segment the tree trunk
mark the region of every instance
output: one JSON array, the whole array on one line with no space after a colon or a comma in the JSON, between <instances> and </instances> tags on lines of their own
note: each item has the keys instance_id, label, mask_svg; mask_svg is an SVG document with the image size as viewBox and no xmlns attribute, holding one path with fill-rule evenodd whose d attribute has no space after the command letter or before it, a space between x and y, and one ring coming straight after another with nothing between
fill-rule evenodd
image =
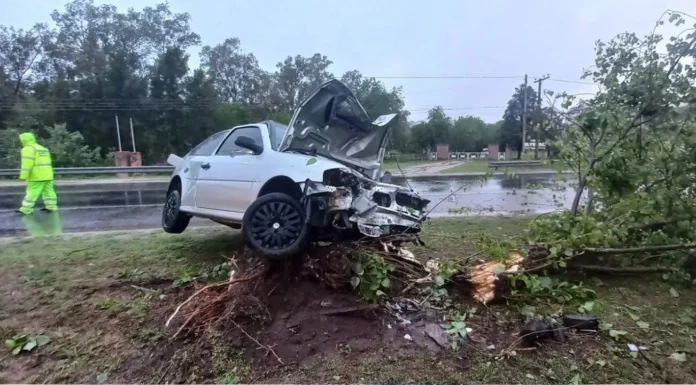
<instances>
[{"instance_id":1,"label":"tree trunk","mask_svg":"<svg viewBox=\"0 0 696 385\"><path fill-rule=\"evenodd\" d=\"M583 192L587 184L587 180L586 177L582 177L579 181L575 196L571 207L571 213L573 216L577 215L580 200Z\"/></svg>"},{"instance_id":2,"label":"tree trunk","mask_svg":"<svg viewBox=\"0 0 696 385\"><path fill-rule=\"evenodd\" d=\"M587 202L585 206L584 215L587 216L591 214L593 210L594 196L592 189L588 189L588 198Z\"/></svg>"}]
</instances>

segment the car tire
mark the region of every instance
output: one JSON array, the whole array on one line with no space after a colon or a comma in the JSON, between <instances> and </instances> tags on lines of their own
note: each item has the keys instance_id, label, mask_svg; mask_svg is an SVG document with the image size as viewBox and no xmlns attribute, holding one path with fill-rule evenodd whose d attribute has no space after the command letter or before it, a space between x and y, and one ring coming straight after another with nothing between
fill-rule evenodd
<instances>
[{"instance_id":1,"label":"car tire","mask_svg":"<svg viewBox=\"0 0 696 385\"><path fill-rule=\"evenodd\" d=\"M275 260L284 259L296 255L305 249L310 233L305 223L305 213L299 201L288 195L281 193L271 193L260 197L251 204L244 214L243 220L242 233L246 243L253 249L262 252L267 258Z\"/></svg>"},{"instance_id":2,"label":"car tire","mask_svg":"<svg viewBox=\"0 0 696 385\"><path fill-rule=\"evenodd\" d=\"M183 232L187 227L190 221L191 217L185 213L180 211L181 199L181 194L179 190L173 189L168 194L162 214L162 226L165 232L178 234Z\"/></svg>"}]
</instances>

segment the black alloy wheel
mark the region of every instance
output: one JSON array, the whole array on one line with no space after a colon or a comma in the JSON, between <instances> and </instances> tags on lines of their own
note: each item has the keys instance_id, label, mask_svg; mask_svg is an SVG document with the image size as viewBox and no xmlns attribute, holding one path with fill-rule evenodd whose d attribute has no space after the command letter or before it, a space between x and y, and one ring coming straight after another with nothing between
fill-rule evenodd
<instances>
[{"instance_id":1,"label":"black alloy wheel","mask_svg":"<svg viewBox=\"0 0 696 385\"><path fill-rule=\"evenodd\" d=\"M308 238L308 232L304 222L304 211L297 200L283 193L272 193L260 197L251 205L244 215L243 226L243 233L248 244L253 248L262 252L270 258L279 259L293 255L303 250Z\"/></svg>"},{"instance_id":2,"label":"black alloy wheel","mask_svg":"<svg viewBox=\"0 0 696 385\"><path fill-rule=\"evenodd\" d=\"M178 190L173 190L168 193L162 213L162 226L166 233L182 233L187 227L191 217L180 211L181 195Z\"/></svg>"}]
</instances>

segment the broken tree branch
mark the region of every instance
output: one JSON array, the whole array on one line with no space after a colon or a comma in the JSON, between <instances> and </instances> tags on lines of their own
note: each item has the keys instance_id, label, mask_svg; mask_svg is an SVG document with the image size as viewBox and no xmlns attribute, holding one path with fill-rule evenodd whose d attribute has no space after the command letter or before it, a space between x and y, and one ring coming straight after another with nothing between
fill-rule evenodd
<instances>
[{"instance_id":1,"label":"broken tree branch","mask_svg":"<svg viewBox=\"0 0 696 385\"><path fill-rule=\"evenodd\" d=\"M577 269L581 269L586 271L597 272L611 273L620 274L624 273L627 274L633 274L650 273L671 271L671 269L666 267L609 267L594 265L573 265L572 267Z\"/></svg>"},{"instance_id":2,"label":"broken tree branch","mask_svg":"<svg viewBox=\"0 0 696 385\"><path fill-rule=\"evenodd\" d=\"M696 243L691 243L689 244L678 244L654 246L649 246L629 248L585 248L583 251L590 253L604 255L613 255L635 253L669 251L679 250L696 249Z\"/></svg>"},{"instance_id":3,"label":"broken tree branch","mask_svg":"<svg viewBox=\"0 0 696 385\"><path fill-rule=\"evenodd\" d=\"M167 320L164 327L168 327L173 318L177 315L181 308L190 302L196 297L202 293L213 288L222 287L228 285L233 285L242 282L251 280L257 278L265 273L265 268L259 272L255 274L244 277L239 278L205 286L197 291L178 306L173 313Z\"/></svg>"},{"instance_id":4,"label":"broken tree branch","mask_svg":"<svg viewBox=\"0 0 696 385\"><path fill-rule=\"evenodd\" d=\"M261 348L264 349L269 353L273 354L273 355L278 361L281 365L284 365L283 361L280 358L273 349L269 346L264 345L262 344L256 339L249 334L237 323L233 320L230 320L232 324L236 327L246 336L254 342Z\"/></svg>"}]
</instances>

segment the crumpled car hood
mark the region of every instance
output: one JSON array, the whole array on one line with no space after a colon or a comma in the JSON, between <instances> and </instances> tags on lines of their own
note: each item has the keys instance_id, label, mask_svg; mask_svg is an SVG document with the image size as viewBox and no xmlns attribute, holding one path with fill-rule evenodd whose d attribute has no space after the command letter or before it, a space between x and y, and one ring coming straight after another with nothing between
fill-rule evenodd
<instances>
[{"instance_id":1,"label":"crumpled car hood","mask_svg":"<svg viewBox=\"0 0 696 385\"><path fill-rule=\"evenodd\" d=\"M289 128L280 146L280 151L294 151L327 157L347 166L374 180L378 179L383 160L389 126L394 120L396 114L382 115L373 123L350 89L343 83L334 79L325 83L315 90L296 110L289 124Z\"/></svg>"}]
</instances>

